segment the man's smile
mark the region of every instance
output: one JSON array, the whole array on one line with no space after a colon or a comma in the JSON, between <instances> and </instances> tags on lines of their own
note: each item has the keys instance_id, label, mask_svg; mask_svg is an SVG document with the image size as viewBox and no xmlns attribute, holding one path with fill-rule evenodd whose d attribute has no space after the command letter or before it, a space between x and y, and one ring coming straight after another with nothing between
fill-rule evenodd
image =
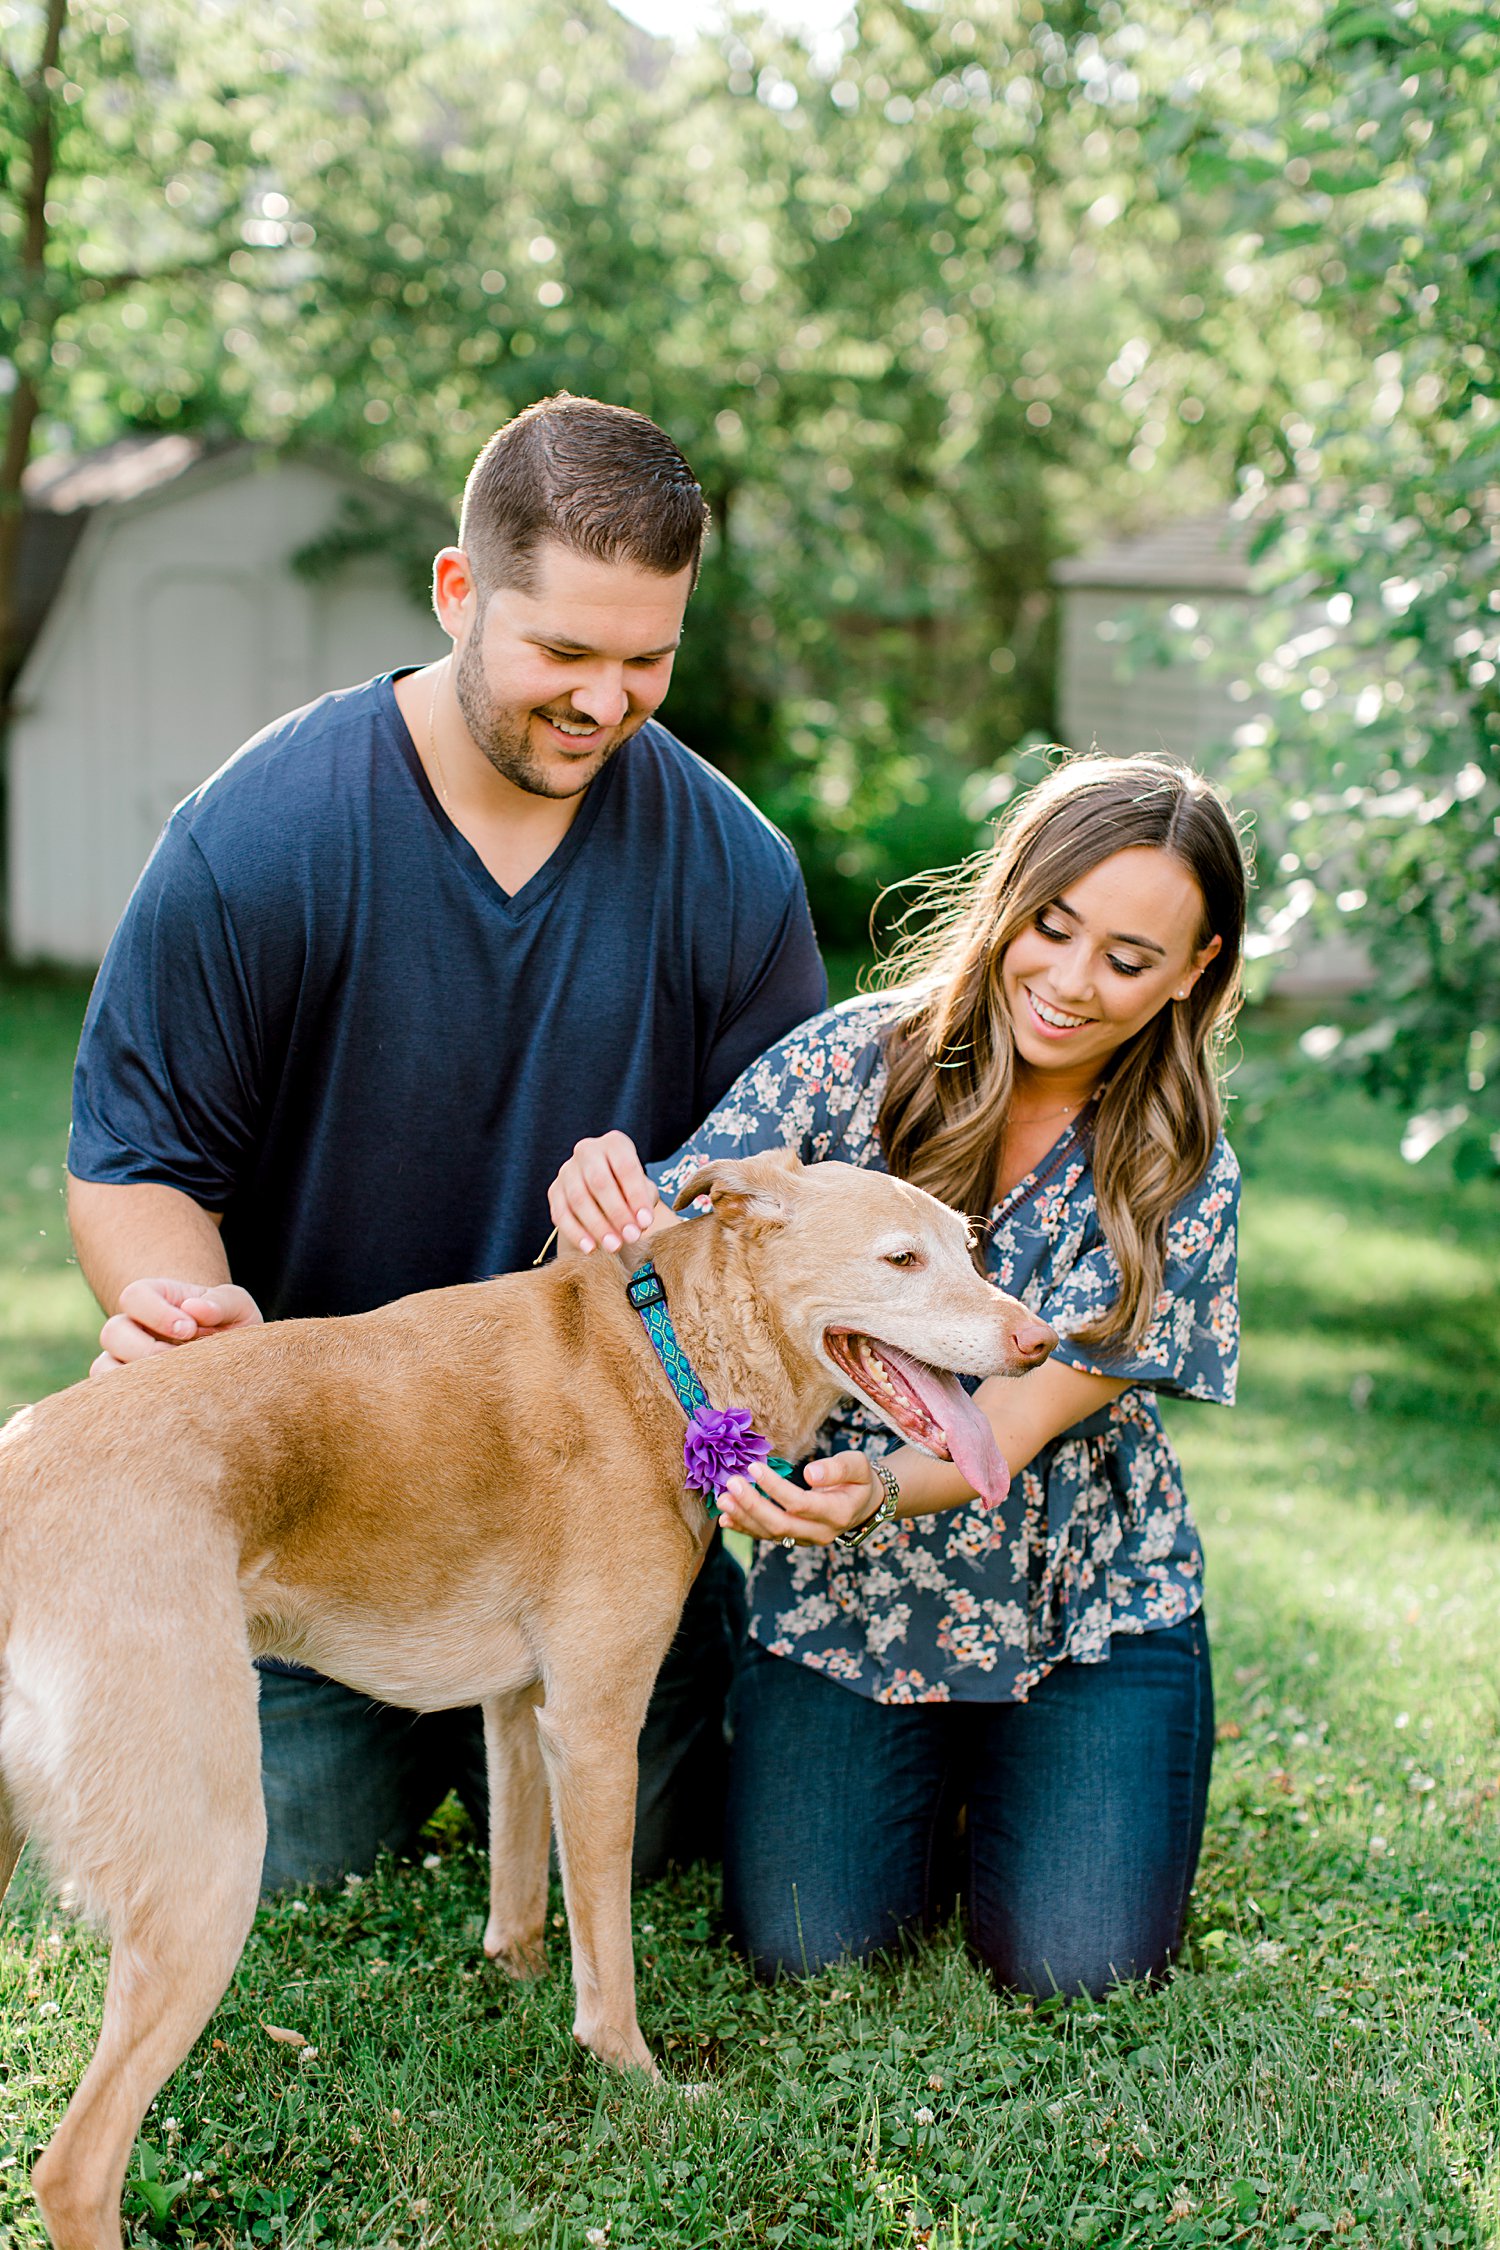
<instances>
[{"instance_id":1,"label":"man's smile","mask_svg":"<svg viewBox=\"0 0 1500 2250\"><path fill-rule=\"evenodd\" d=\"M593 746L618 731L599 722L577 716L563 717L538 711L535 715L570 751Z\"/></svg>"},{"instance_id":2,"label":"man's smile","mask_svg":"<svg viewBox=\"0 0 1500 2250\"><path fill-rule=\"evenodd\" d=\"M566 718L544 713L538 714L560 731L570 735L580 737L601 731L601 724L593 719L583 718Z\"/></svg>"}]
</instances>

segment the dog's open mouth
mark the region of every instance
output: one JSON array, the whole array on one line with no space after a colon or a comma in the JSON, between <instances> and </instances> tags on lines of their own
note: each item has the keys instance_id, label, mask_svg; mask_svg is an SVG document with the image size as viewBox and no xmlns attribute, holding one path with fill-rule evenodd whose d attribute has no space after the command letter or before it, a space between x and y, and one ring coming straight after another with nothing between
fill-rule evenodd
<instances>
[{"instance_id":1,"label":"dog's open mouth","mask_svg":"<svg viewBox=\"0 0 1500 2250\"><path fill-rule=\"evenodd\" d=\"M859 1331L831 1328L824 1333L825 1349L853 1390L909 1442L927 1452L952 1461L976 1492L996 1506L1004 1499L1010 1476L987 1419L955 1375L935 1368L905 1352Z\"/></svg>"}]
</instances>

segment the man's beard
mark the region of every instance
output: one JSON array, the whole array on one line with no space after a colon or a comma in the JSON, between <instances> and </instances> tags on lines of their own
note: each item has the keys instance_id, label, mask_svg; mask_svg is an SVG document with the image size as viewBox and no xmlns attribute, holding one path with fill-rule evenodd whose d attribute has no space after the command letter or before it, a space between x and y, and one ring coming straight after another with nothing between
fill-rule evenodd
<instances>
[{"instance_id":1,"label":"man's beard","mask_svg":"<svg viewBox=\"0 0 1500 2250\"><path fill-rule=\"evenodd\" d=\"M458 655L453 685L460 711L473 741L496 771L521 791L555 800L582 794L606 763L643 722L628 719L607 733L602 747L574 761L562 783L549 773L530 740L529 730L530 712L497 704L485 675L476 629Z\"/></svg>"}]
</instances>

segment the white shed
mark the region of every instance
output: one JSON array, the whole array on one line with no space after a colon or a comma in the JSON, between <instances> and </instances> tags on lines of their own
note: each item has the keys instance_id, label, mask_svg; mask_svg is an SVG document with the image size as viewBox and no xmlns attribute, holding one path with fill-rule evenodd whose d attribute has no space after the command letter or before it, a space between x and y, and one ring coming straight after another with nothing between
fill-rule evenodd
<instances>
[{"instance_id":1,"label":"white shed","mask_svg":"<svg viewBox=\"0 0 1500 2250\"><path fill-rule=\"evenodd\" d=\"M1061 739L1072 748L1129 756L1165 751L1214 775L1240 730L1254 725L1267 700L1256 684L1256 629L1266 618L1264 599L1253 587L1249 552L1254 524L1226 509L1118 538L1055 565L1051 576L1060 593L1058 700ZM1365 949L1313 918L1285 937L1252 936L1250 954L1275 955L1274 990L1283 997L1332 998L1367 987L1372 973Z\"/></svg>"},{"instance_id":2,"label":"white shed","mask_svg":"<svg viewBox=\"0 0 1500 2250\"><path fill-rule=\"evenodd\" d=\"M440 654L448 645L430 612L414 599L393 556L398 525L407 546L426 533L434 548L453 533L444 512L428 500L382 487L341 463L238 444L216 452L187 436L129 438L94 455L47 457L28 471L26 499L44 584L23 585L23 600L42 613L14 686L9 741L8 899L10 952L19 960L95 965L169 811L263 724L328 690ZM299 574L294 560L347 522L370 525L370 548L315 579Z\"/></svg>"},{"instance_id":3,"label":"white shed","mask_svg":"<svg viewBox=\"0 0 1500 2250\"><path fill-rule=\"evenodd\" d=\"M1242 617L1241 636L1246 636L1254 611L1247 554L1250 526L1222 512L1119 538L1055 565L1051 576L1060 590L1059 685L1060 736L1073 747L1121 755L1166 751L1200 762L1228 744L1247 716L1245 704L1230 699L1224 653ZM1212 608L1214 655L1195 662L1191 643L1192 611ZM1141 660L1140 645L1153 632L1172 661Z\"/></svg>"}]
</instances>

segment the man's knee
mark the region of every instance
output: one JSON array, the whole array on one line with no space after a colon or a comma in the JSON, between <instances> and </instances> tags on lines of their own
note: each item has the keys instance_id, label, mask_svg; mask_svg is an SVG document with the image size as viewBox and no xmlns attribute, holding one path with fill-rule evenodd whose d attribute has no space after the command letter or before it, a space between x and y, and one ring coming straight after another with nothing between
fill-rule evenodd
<instances>
[{"instance_id":1,"label":"man's knee","mask_svg":"<svg viewBox=\"0 0 1500 2250\"><path fill-rule=\"evenodd\" d=\"M744 1575L732 1556L715 1543L691 1592L652 1695L640 1742L637 1811L633 1864L637 1880L655 1880L669 1867L721 1856L728 1766L727 1709L729 1692L745 1633Z\"/></svg>"},{"instance_id":2,"label":"man's knee","mask_svg":"<svg viewBox=\"0 0 1500 2250\"><path fill-rule=\"evenodd\" d=\"M262 1669L260 1703L262 1774L268 1833L261 1885L263 1897L297 1886L332 1884L351 1872L366 1874L384 1848L399 1853L414 1849L422 1824L451 1786L447 1773L435 1771L421 1719L382 1705L317 1675Z\"/></svg>"}]
</instances>

